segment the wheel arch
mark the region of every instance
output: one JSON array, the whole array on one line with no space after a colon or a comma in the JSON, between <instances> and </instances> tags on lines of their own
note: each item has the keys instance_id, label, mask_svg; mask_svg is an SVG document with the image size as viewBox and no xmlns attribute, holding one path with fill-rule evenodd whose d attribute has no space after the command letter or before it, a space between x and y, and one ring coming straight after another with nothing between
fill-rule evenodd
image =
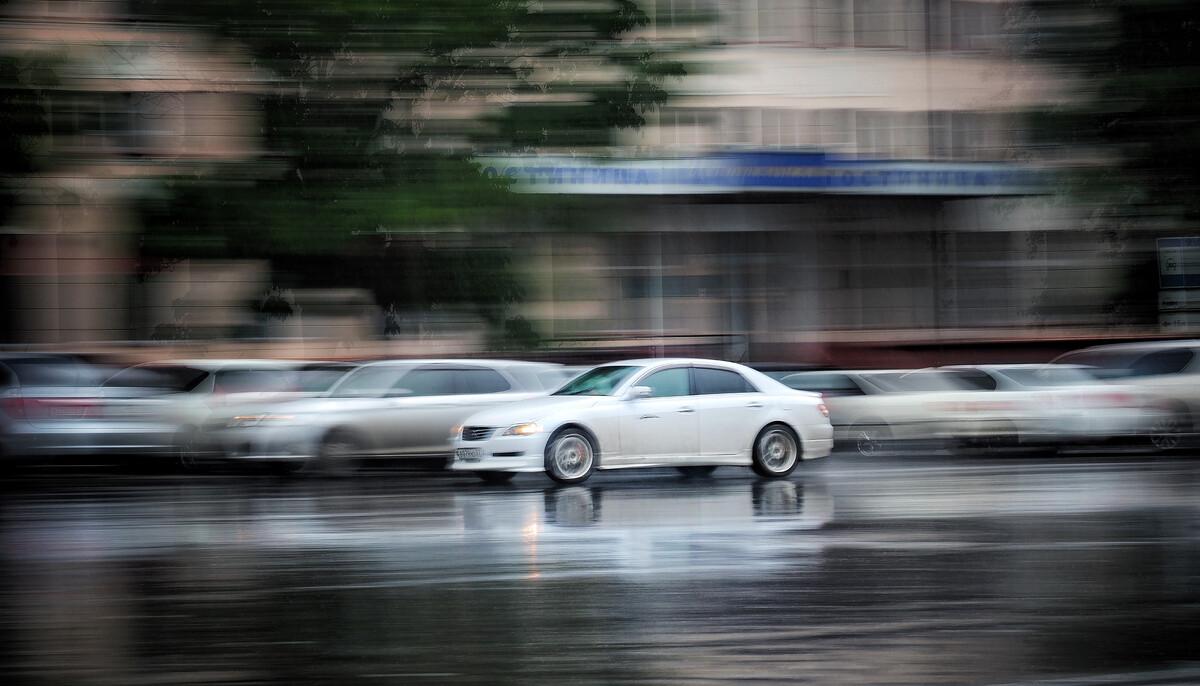
<instances>
[{"instance_id":1,"label":"wheel arch","mask_svg":"<svg viewBox=\"0 0 1200 686\"><path fill-rule=\"evenodd\" d=\"M547 446L554 436L567 429L576 429L584 433L591 443L595 452L595 457L597 467L599 467L602 450L601 443L598 438L595 431L584 424L575 420L569 420L558 425L553 429L547 432Z\"/></svg>"}]
</instances>

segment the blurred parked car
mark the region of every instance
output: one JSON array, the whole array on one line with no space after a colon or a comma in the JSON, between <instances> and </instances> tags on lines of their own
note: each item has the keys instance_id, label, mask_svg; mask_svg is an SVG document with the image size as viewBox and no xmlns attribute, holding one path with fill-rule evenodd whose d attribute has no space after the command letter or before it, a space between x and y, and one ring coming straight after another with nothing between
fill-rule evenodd
<instances>
[{"instance_id":1,"label":"blurred parked car","mask_svg":"<svg viewBox=\"0 0 1200 686\"><path fill-rule=\"evenodd\" d=\"M786 477L801 460L825 457L832 451L833 431L825 407L818 394L795 391L752 369L737 364L697 359L657 359L626 361L599 366L579 376L549 396L472 414L459 433L451 469L472 471L486 481L506 481L519 472L545 472L552 480L567 484L583 482L596 470L638 467L678 467L686 473L707 474L720 465L748 466L764 477Z\"/></svg>"},{"instance_id":2,"label":"blurred parked car","mask_svg":"<svg viewBox=\"0 0 1200 686\"><path fill-rule=\"evenodd\" d=\"M1053 363L1082 365L1089 367L1095 375L1112 383L1138 387L1156 395L1163 410L1149 433L1149 446L1160 451L1178 447L1183 441L1193 439L1200 424L1200 340L1172 340L1099 345L1065 353L1054 359Z\"/></svg>"},{"instance_id":3,"label":"blurred parked car","mask_svg":"<svg viewBox=\"0 0 1200 686\"><path fill-rule=\"evenodd\" d=\"M939 368L967 388L988 393L998 401L1013 408L1033 408L1033 412L1013 412L1013 440L1022 445L1040 445L1054 448L1135 440L1146 437L1162 413L1153 394L1134 386L1105 384L1085 367L1063 364L999 364L995 365L953 365Z\"/></svg>"},{"instance_id":4,"label":"blurred parked car","mask_svg":"<svg viewBox=\"0 0 1200 686\"><path fill-rule=\"evenodd\" d=\"M0 354L0 457L6 462L58 456L129 455L156 451L173 433L170 425L153 416L124 417L111 412L100 389L101 369L71 355L61 354Z\"/></svg>"},{"instance_id":5,"label":"blurred parked car","mask_svg":"<svg viewBox=\"0 0 1200 686\"><path fill-rule=\"evenodd\" d=\"M835 445L851 449L867 457L899 449L918 448L942 448L953 437L961 433L957 418L932 410L940 392L942 403L953 402L954 397L966 400L966 392L948 379L937 375L908 376L912 370L815 370L794 372L777 372L780 382L792 388L821 394L828 408L835 431ZM916 393L936 395L913 398Z\"/></svg>"},{"instance_id":6,"label":"blurred parked car","mask_svg":"<svg viewBox=\"0 0 1200 686\"><path fill-rule=\"evenodd\" d=\"M339 362L251 359L193 359L160 361L135 365L116 373L103 383L107 419L151 419L169 424L171 435L158 448L158 453L176 457L185 468L194 467L206 457L199 449L197 442L199 427L214 413L251 403L278 402L313 396L323 392L359 363Z\"/></svg>"},{"instance_id":7,"label":"blurred parked car","mask_svg":"<svg viewBox=\"0 0 1200 686\"><path fill-rule=\"evenodd\" d=\"M341 379L330 391L318 397L281 404L266 405L223 414L206 425L203 443L226 460L272 464L290 471L348 472L360 467L363 461L390 458L427 459L442 467L451 451L452 430L471 414L486 407L545 394L561 385L568 372L559 364L495 360L393 360L367 363Z\"/></svg>"}]
</instances>

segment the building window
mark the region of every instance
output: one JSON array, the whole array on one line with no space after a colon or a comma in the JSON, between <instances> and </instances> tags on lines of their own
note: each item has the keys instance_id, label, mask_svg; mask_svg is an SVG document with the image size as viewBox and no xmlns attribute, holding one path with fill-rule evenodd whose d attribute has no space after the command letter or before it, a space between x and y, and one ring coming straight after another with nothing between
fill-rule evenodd
<instances>
[{"instance_id":1,"label":"building window","mask_svg":"<svg viewBox=\"0 0 1200 686\"><path fill-rule=\"evenodd\" d=\"M845 0L759 0L757 16L757 38L759 42L770 43L779 42L811 47L831 47L845 45Z\"/></svg>"},{"instance_id":2,"label":"building window","mask_svg":"<svg viewBox=\"0 0 1200 686\"><path fill-rule=\"evenodd\" d=\"M950 47L953 51L975 52L996 52L1003 51L1007 43L1006 22L1006 6L1000 3L990 2L973 2L957 0L951 0L950 5L951 38Z\"/></svg>"},{"instance_id":3,"label":"building window","mask_svg":"<svg viewBox=\"0 0 1200 686\"><path fill-rule=\"evenodd\" d=\"M926 22L925 9L923 0L854 0L854 45L858 47L879 48L899 48L913 50L921 50L925 48L925 26Z\"/></svg>"},{"instance_id":4,"label":"building window","mask_svg":"<svg viewBox=\"0 0 1200 686\"><path fill-rule=\"evenodd\" d=\"M917 112L862 111L855 113L855 128L857 151L860 155L877 158L890 159L924 159L928 157L928 134L925 114Z\"/></svg>"}]
</instances>

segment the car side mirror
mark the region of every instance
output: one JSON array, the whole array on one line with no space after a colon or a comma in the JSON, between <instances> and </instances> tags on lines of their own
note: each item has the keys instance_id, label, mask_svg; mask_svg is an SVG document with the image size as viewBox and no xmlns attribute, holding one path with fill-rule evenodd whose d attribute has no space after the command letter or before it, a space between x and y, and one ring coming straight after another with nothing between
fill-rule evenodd
<instances>
[{"instance_id":1,"label":"car side mirror","mask_svg":"<svg viewBox=\"0 0 1200 686\"><path fill-rule=\"evenodd\" d=\"M651 397L653 393L652 388L647 386L635 386L630 392L627 398L631 400L646 398Z\"/></svg>"}]
</instances>

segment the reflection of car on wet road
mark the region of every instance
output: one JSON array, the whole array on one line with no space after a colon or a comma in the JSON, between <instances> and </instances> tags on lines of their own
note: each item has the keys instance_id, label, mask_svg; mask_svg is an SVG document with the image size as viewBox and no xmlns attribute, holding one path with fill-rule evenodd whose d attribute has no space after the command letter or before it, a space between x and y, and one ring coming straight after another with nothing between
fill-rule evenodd
<instances>
[{"instance_id":1,"label":"reflection of car on wet road","mask_svg":"<svg viewBox=\"0 0 1200 686\"><path fill-rule=\"evenodd\" d=\"M1053 363L1082 365L1091 368L1093 374L1111 383L1140 388L1157 396L1163 411L1156 420L1149 433L1149 444L1160 451L1178 447L1183 440L1193 438L1200 427L1200 340L1170 340L1099 345L1065 353L1054 359Z\"/></svg>"},{"instance_id":2,"label":"reflection of car on wet road","mask_svg":"<svg viewBox=\"0 0 1200 686\"><path fill-rule=\"evenodd\" d=\"M759 476L776 477L788 475L801 460L826 457L832 448L833 433L824 404L818 395L791 389L750 368L726 362L695 359L654 359L620 362L596 367L577 377L550 396L482 412L467 418L459 434L451 468L476 472L484 480L507 480L518 472L543 472L559 483L580 483L596 470L642 467L674 467L703 474L720 465L750 466Z\"/></svg>"},{"instance_id":3,"label":"reflection of car on wet road","mask_svg":"<svg viewBox=\"0 0 1200 686\"><path fill-rule=\"evenodd\" d=\"M452 430L472 413L487 407L544 395L561 385L568 372L559 364L498 360L391 360L366 363L347 375L322 396L275 405L248 407L216 417L205 426L203 442L227 460L271 464L293 470L317 469L336 472L355 470L365 460L393 458L437 460L443 463L451 451Z\"/></svg>"}]
</instances>

